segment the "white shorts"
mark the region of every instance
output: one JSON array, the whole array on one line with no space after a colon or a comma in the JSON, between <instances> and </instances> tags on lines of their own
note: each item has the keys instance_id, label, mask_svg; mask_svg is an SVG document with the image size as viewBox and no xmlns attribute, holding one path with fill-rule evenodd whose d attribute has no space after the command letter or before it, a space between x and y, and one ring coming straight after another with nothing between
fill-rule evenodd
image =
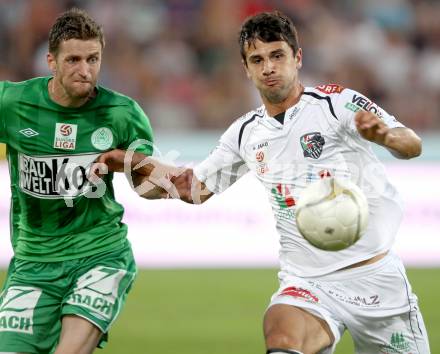
<instances>
[{"instance_id":1,"label":"white shorts","mask_svg":"<svg viewBox=\"0 0 440 354\"><path fill-rule=\"evenodd\" d=\"M325 320L328 324L335 338L333 345L319 352L327 354L333 353L336 345L347 328L353 339L357 354L429 354L430 350L426 331L422 317L417 304L417 296L413 294L402 263L396 255L389 254L382 259L369 265L338 271L327 275L316 277L299 277L290 275L283 271L279 272L280 289L273 295L269 306L276 304L289 304L303 309Z\"/></svg>"}]
</instances>

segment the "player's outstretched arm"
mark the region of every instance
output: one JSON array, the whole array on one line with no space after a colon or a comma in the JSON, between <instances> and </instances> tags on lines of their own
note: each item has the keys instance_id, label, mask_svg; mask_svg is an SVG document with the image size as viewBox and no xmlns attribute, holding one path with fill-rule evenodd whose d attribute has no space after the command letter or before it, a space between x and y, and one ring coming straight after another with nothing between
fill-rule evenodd
<instances>
[{"instance_id":1,"label":"player's outstretched arm","mask_svg":"<svg viewBox=\"0 0 440 354\"><path fill-rule=\"evenodd\" d=\"M170 181L170 178L178 175L184 171L184 169L169 165L164 164L153 158L137 152L116 149L102 154L98 158L95 164L92 168L92 174L99 176L108 171L115 172L126 172L127 177L132 186L139 195L147 199L157 199L173 197L174 198L179 198L178 192ZM104 170L102 166L106 167Z\"/></svg>"},{"instance_id":2,"label":"player's outstretched arm","mask_svg":"<svg viewBox=\"0 0 440 354\"><path fill-rule=\"evenodd\" d=\"M356 127L360 135L365 139L383 146L387 148L395 157L402 159L408 159L419 156L422 150L422 143L420 137L411 129L404 127L390 128L379 118L374 113L363 111L359 111L355 117L355 121Z\"/></svg>"}]
</instances>

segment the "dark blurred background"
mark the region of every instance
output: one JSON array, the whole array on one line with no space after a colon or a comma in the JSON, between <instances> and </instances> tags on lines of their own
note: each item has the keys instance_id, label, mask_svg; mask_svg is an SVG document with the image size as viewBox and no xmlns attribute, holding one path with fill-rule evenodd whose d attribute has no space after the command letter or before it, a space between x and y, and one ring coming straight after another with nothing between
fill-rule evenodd
<instances>
[{"instance_id":1,"label":"dark blurred background","mask_svg":"<svg viewBox=\"0 0 440 354\"><path fill-rule=\"evenodd\" d=\"M48 32L58 14L73 6L84 8L104 27L107 42L101 77L102 84L132 97L140 103L148 114L156 131L222 130L242 114L260 104L258 95L246 78L241 65L237 37L241 22L248 16L260 11L278 9L289 15L297 25L304 54L304 65L301 75L304 85L313 86L325 83L338 83L364 93L405 124L421 133L440 129L440 1L416 0L374 0L362 1L340 0L145 0L66 1L62 0L0 0L0 79L17 81L48 74L45 58Z\"/></svg>"}]
</instances>

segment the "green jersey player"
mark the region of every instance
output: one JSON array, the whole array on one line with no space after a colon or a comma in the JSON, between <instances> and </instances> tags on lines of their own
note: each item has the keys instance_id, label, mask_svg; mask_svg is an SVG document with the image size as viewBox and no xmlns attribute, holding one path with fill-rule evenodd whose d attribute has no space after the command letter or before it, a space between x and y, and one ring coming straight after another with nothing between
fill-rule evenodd
<instances>
[{"instance_id":1,"label":"green jersey player","mask_svg":"<svg viewBox=\"0 0 440 354\"><path fill-rule=\"evenodd\" d=\"M101 153L118 147L125 148L138 139L151 143L139 146L138 151L146 155L152 154L152 134L149 120L136 102L125 96L96 85L100 67L104 41L102 29L83 10L73 9L59 16L50 32L47 60L53 76L32 79L21 83L0 82L0 142L6 143L10 172L12 197L11 210L11 238L14 254L0 298L0 352L43 353L91 353L105 335L121 309L136 272L130 245L126 237L127 227L122 223L123 207L115 201L110 174L104 177L105 184L93 184L88 177L91 164Z\"/></svg>"}]
</instances>

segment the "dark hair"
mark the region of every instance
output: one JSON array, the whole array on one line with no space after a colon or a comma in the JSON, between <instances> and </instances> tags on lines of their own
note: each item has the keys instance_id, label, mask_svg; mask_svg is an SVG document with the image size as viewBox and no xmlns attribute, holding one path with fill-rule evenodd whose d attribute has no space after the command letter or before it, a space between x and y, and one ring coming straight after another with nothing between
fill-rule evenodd
<instances>
[{"instance_id":1,"label":"dark hair","mask_svg":"<svg viewBox=\"0 0 440 354\"><path fill-rule=\"evenodd\" d=\"M285 41L292 49L294 54L296 54L299 48L298 34L294 25L290 18L278 11L272 12L264 12L250 17L246 19L241 28L239 36L240 53L246 64L245 44L251 45L258 39L264 42Z\"/></svg>"},{"instance_id":2,"label":"dark hair","mask_svg":"<svg viewBox=\"0 0 440 354\"><path fill-rule=\"evenodd\" d=\"M72 8L59 16L56 20L49 33L49 53L56 54L58 53L60 42L72 39L78 39L82 40L97 39L100 41L102 48L104 48L105 42L102 27L95 22L85 11L77 8Z\"/></svg>"}]
</instances>

